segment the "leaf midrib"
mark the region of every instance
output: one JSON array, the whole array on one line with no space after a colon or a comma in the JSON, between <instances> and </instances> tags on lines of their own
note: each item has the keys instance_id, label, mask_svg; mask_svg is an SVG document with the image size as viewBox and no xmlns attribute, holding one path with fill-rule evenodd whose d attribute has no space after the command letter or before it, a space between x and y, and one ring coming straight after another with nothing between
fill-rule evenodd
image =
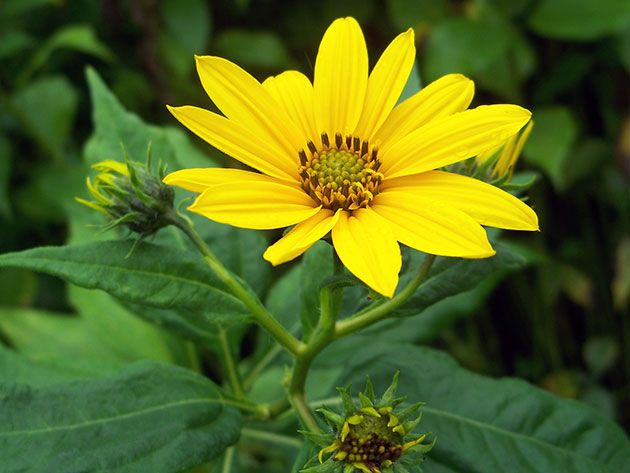
<instances>
[{"instance_id":1,"label":"leaf midrib","mask_svg":"<svg viewBox=\"0 0 630 473\"><path fill-rule=\"evenodd\" d=\"M159 405L119 415L94 419L83 422L52 427L36 429L20 430L16 430L5 432L0 432L0 437L7 437L21 435L34 435L62 431L68 431L105 423L121 421L163 410L184 406L189 406L199 404L206 404L211 405L216 404L225 405L225 401L221 400L206 398L196 398L177 401Z\"/></svg>"},{"instance_id":2,"label":"leaf midrib","mask_svg":"<svg viewBox=\"0 0 630 473\"><path fill-rule=\"evenodd\" d=\"M145 276L160 277L166 280L178 281L194 285L206 290L217 291L239 303L241 301L222 289L194 279L189 279L168 273L145 270L90 262L71 260L65 260L61 258L53 258L49 256L37 256L37 260L57 263L61 261L66 264L73 265L81 265L106 268L114 270L118 272L130 272ZM19 259L19 256L16 258L16 254L11 254L0 257L0 264L4 261L13 259ZM58 275L63 273L60 271L49 271L52 274ZM85 287L101 289L98 285L85 286ZM40 269L38 271L48 272Z\"/></svg>"},{"instance_id":3,"label":"leaf midrib","mask_svg":"<svg viewBox=\"0 0 630 473\"><path fill-rule=\"evenodd\" d=\"M547 442L543 442L535 437L512 431L473 419L461 416L457 414L426 406L423 406L422 410L427 413L452 419L458 422L472 425L482 430L489 430L501 435L514 438L520 441L526 441L537 445L544 449L548 449L557 450L570 457L574 457L585 460L598 466L602 466L606 468L612 468L606 464L599 460L595 460L590 457L575 451ZM609 471L617 473L622 473L618 470L614 470L610 469Z\"/></svg>"}]
</instances>

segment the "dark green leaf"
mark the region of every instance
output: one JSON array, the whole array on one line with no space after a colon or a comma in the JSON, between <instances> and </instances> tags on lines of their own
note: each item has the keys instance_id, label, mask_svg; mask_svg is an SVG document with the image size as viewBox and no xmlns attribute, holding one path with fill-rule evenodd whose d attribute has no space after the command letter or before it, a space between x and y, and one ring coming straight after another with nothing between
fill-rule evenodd
<instances>
[{"instance_id":1,"label":"dark green leaf","mask_svg":"<svg viewBox=\"0 0 630 473\"><path fill-rule=\"evenodd\" d=\"M183 472L216 456L238 439L241 424L240 415L232 409L226 408L212 382L188 370L149 362L135 364L115 376L94 380L77 381L42 387L13 384L0 385L0 449L3 453L3 472L10 473L28 471L32 473L103 471L122 473L140 472L167 473Z\"/></svg>"},{"instance_id":2,"label":"dark green leaf","mask_svg":"<svg viewBox=\"0 0 630 473\"><path fill-rule=\"evenodd\" d=\"M35 386L52 384L79 378L86 377L86 376L70 370L50 365L43 360L39 361L30 360L14 351L7 348L0 343L0 383L23 383Z\"/></svg>"},{"instance_id":3,"label":"dark green leaf","mask_svg":"<svg viewBox=\"0 0 630 473\"><path fill-rule=\"evenodd\" d=\"M578 134L577 124L574 115L568 108L559 106L540 108L534 110L535 125L529 138L525 145L523 152L526 161L537 166L549 177L556 188L563 189L565 185L565 178L564 173L570 153Z\"/></svg>"},{"instance_id":4,"label":"dark green leaf","mask_svg":"<svg viewBox=\"0 0 630 473\"><path fill-rule=\"evenodd\" d=\"M337 382L343 384L352 381L360 383L365 372L370 372L379 390L388 385L395 370L401 369L399 393L408 396L409 401L424 401L423 418L417 430L434 432L438 439L435 449L430 454L424 470L429 471L437 464L436 471L502 473L508 468L513 473L538 473L561 472L590 473L622 473L630 462L630 443L620 428L585 405L571 400L562 400L547 392L515 379L495 380L471 373L461 368L447 355L430 349L401 344L375 344L344 360L348 372Z\"/></svg>"},{"instance_id":5,"label":"dark green leaf","mask_svg":"<svg viewBox=\"0 0 630 473\"><path fill-rule=\"evenodd\" d=\"M449 6L447 0L387 0L387 8L389 16L396 27L401 30L411 27L419 34L421 34L447 15Z\"/></svg>"},{"instance_id":6,"label":"dark green leaf","mask_svg":"<svg viewBox=\"0 0 630 473\"><path fill-rule=\"evenodd\" d=\"M68 49L91 55L110 62L113 58L113 53L98 39L91 26L87 25L69 25L59 30L40 46L36 53L33 56L29 65L23 75L28 76L43 66L49 61L50 57L56 50L63 49Z\"/></svg>"},{"instance_id":7,"label":"dark green leaf","mask_svg":"<svg viewBox=\"0 0 630 473\"><path fill-rule=\"evenodd\" d=\"M202 0L166 0L161 3L163 20L166 26L167 33L178 43L183 47L183 51L189 55L196 54L202 54L210 35L210 24L211 14L209 8L208 3ZM193 63L191 55L190 60L191 66Z\"/></svg>"},{"instance_id":8,"label":"dark green leaf","mask_svg":"<svg viewBox=\"0 0 630 473\"><path fill-rule=\"evenodd\" d=\"M253 31L234 29L221 31L214 40L213 49L217 55L225 57L237 63L243 67L265 69L287 69L291 62L290 55L281 39L273 33L268 31Z\"/></svg>"},{"instance_id":9,"label":"dark green leaf","mask_svg":"<svg viewBox=\"0 0 630 473\"><path fill-rule=\"evenodd\" d=\"M15 253L0 255L0 266L23 267L61 277L81 287L102 289L124 301L145 304L161 308L181 308L198 311L214 322L228 323L244 320L246 310L242 303L228 292L201 260L188 252L146 243L139 245L131 255L127 257L133 243L129 241L106 241L55 247L42 247Z\"/></svg>"},{"instance_id":10,"label":"dark green leaf","mask_svg":"<svg viewBox=\"0 0 630 473\"><path fill-rule=\"evenodd\" d=\"M542 0L534 10L529 19L529 23L532 29L542 35L553 38L584 41L596 39L605 35L621 31L630 27L630 3L625 0Z\"/></svg>"},{"instance_id":11,"label":"dark green leaf","mask_svg":"<svg viewBox=\"0 0 630 473\"><path fill-rule=\"evenodd\" d=\"M63 149L70 135L78 102L77 92L74 87L64 76L54 76L40 79L31 83L25 88L15 93L10 103L20 118L24 131L34 139L42 149L50 154L58 161L65 161Z\"/></svg>"},{"instance_id":12,"label":"dark green leaf","mask_svg":"<svg viewBox=\"0 0 630 473\"><path fill-rule=\"evenodd\" d=\"M447 73L460 73L473 76L489 67L505 54L509 45L509 32L502 24L479 21L474 21L462 18L455 18L446 20L438 24L430 33L423 58L424 62L424 72L428 81L434 80Z\"/></svg>"},{"instance_id":13,"label":"dark green leaf","mask_svg":"<svg viewBox=\"0 0 630 473\"><path fill-rule=\"evenodd\" d=\"M88 163L92 164L105 159L123 160L122 146L124 146L130 157L137 161L145 161L149 144L156 162L161 160L169 165L169 171L190 167L211 167L216 164L207 156L197 150L190 142L181 130L172 128L162 128L146 124L136 115L125 110L98 75L92 68L87 69L87 78L90 89L93 108L94 133L88 142L85 149L85 156Z\"/></svg>"},{"instance_id":14,"label":"dark green leaf","mask_svg":"<svg viewBox=\"0 0 630 473\"><path fill-rule=\"evenodd\" d=\"M505 246L499 243L494 243L497 254L491 258L479 259L438 258L432 267L427 279L410 299L399 309L392 314L398 316L412 316L418 314L428 307L450 296L470 290L489 277L501 272L512 271L521 267L526 263L525 259L513 253ZM402 279L401 284L405 284Z\"/></svg>"}]
</instances>

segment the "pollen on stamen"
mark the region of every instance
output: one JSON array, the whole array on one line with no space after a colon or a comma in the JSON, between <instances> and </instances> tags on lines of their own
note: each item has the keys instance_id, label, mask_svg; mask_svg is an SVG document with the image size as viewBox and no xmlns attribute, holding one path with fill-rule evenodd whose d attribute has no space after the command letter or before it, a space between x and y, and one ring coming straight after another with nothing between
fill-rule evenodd
<instances>
[{"instance_id":1,"label":"pollen on stamen","mask_svg":"<svg viewBox=\"0 0 630 473\"><path fill-rule=\"evenodd\" d=\"M354 210L367 207L379 190L383 177L382 173L378 172L381 163L378 157L378 149L359 137L350 135L344 136L340 133L335 134L333 147L327 133L321 133L322 148L318 149L312 141L308 142L305 148L298 152L300 163L299 174L301 178L303 188L319 205L332 210L342 209L347 210Z\"/></svg>"}]
</instances>

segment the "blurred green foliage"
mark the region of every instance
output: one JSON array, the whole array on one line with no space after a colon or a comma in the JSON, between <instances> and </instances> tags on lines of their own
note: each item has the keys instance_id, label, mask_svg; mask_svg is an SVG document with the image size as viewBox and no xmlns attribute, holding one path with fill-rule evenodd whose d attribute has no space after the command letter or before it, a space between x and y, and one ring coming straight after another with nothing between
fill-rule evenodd
<instances>
[{"instance_id":1,"label":"blurred green foliage","mask_svg":"<svg viewBox=\"0 0 630 473\"><path fill-rule=\"evenodd\" d=\"M195 77L193 54L217 54L235 61L261 79L292 67L311 75L319 38L334 17L354 15L363 25L370 53L379 54L395 34L411 26L417 31L417 72L422 85L448 72L462 72L477 82L476 104L515 102L532 109L536 123L518 170L537 172L538 179L529 196L541 219L539 235L511 235L511 247L526 259L528 268L444 301L427 311L427 324L438 320L429 337L415 337L450 351L465 367L488 375L518 375L564 396L581 398L620 422L630 426L630 358L629 345L630 248L630 117L628 113L630 57L630 2L622 0L357 0L342 2L331 0L212 0L5 0L0 3L0 253L80 239L88 219L71 197L83 194L84 160L95 162L121 152L110 145L115 137L151 134L154 152L171 167L228 164L229 159L195 139L193 147L163 105L191 104L212 107ZM69 291L56 279L24 270L4 269L0 271L0 336L6 344L37 359L42 342L54 329L68 336L54 348L61 354L81 342L87 333L100 330L98 317L89 315L79 289ZM91 346L89 357L71 369L107 371L140 357L189 365L184 346L161 331L134 319L108 295L101 306L142 343L129 353L124 342L105 358L102 346ZM124 106L150 123L167 124L174 128L151 127L126 111L93 73L90 99L84 70L89 65L95 68ZM257 287L263 296L270 284L262 280ZM130 154L146 153L142 141ZM14 310L30 308L17 317ZM97 130L88 142L94 122Z\"/></svg>"}]
</instances>

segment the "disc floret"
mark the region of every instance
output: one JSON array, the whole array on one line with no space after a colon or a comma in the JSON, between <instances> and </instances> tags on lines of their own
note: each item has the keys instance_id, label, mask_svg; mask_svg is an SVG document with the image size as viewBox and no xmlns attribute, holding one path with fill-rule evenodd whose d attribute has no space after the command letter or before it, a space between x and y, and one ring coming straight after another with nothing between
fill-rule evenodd
<instances>
[{"instance_id":1,"label":"disc floret","mask_svg":"<svg viewBox=\"0 0 630 473\"><path fill-rule=\"evenodd\" d=\"M333 429L333 433L323 434L303 433L312 441L322 447L317 456L317 460L313 459L302 472L307 473L350 473L354 472L371 473L393 473L406 472L409 467L416 466L422 462L426 453L433 447L434 442L424 443L428 434L416 435L411 432L420 420L418 412L423 403L417 403L401 409L399 407L405 398L395 396L398 374L396 374L392 383L379 400L375 398L372 384L368 377L364 391L358 394L358 404L353 400L348 388L338 388L344 408L344 416L326 407L318 410Z\"/></svg>"},{"instance_id":2,"label":"disc floret","mask_svg":"<svg viewBox=\"0 0 630 473\"><path fill-rule=\"evenodd\" d=\"M378 158L378 150L376 146L372 146L366 141L350 135L343 138L341 134L337 132L333 143L329 138L327 133L322 133L322 146L319 150L312 140L308 142L307 147L299 152L300 161L301 165L299 171L303 189L319 204L326 208L334 210L340 209L351 210L367 207L378 191L384 175L378 171L381 164Z\"/></svg>"}]
</instances>

